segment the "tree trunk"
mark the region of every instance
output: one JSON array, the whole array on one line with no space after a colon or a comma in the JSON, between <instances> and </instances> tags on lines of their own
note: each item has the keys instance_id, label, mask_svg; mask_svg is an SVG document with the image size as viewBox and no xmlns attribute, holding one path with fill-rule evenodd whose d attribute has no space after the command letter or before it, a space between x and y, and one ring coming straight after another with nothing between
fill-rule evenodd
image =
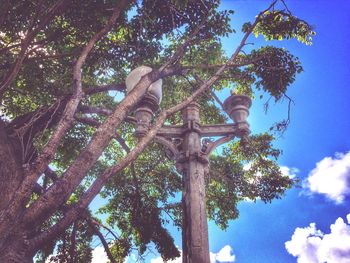
<instances>
[{"instance_id":1,"label":"tree trunk","mask_svg":"<svg viewBox=\"0 0 350 263\"><path fill-rule=\"evenodd\" d=\"M0 262L13 263L32 263L33 261L33 257L35 253L29 252L28 247L28 240L26 234L24 234L19 228L18 230L6 239L3 243L4 245L0 247Z\"/></svg>"},{"instance_id":2,"label":"tree trunk","mask_svg":"<svg viewBox=\"0 0 350 263\"><path fill-rule=\"evenodd\" d=\"M2 215L2 211L6 209L11 199L15 193L18 187L23 179L23 171L21 161L21 148L18 141L13 136L12 138L8 136L6 131L5 124L1 119L0 121L0 191L1 195L0 202L0 216Z\"/></svg>"},{"instance_id":3,"label":"tree trunk","mask_svg":"<svg viewBox=\"0 0 350 263\"><path fill-rule=\"evenodd\" d=\"M0 119L0 191L1 195L0 202L0 218L12 207L7 207L10 201L23 179L23 172L21 158L22 160L22 151L21 145L16 136L8 135L8 131L5 127L5 123ZM15 233L11 233L8 237L2 236L0 238L0 262L22 262L26 263L33 262L32 259L33 255L28 254L26 238L22 231L18 228Z\"/></svg>"},{"instance_id":4,"label":"tree trunk","mask_svg":"<svg viewBox=\"0 0 350 263\"><path fill-rule=\"evenodd\" d=\"M43 107L34 111L18 117L9 123L0 120L0 191L1 195L0 202L0 221L4 223L0 224L0 229L8 229L0 236L0 250L9 235L13 236L12 229L17 229L19 226L19 217L22 216L25 210L25 204L24 202L17 212L13 206L9 205L12 199L18 194L18 190L24 179L24 171L23 167L35 157L36 151L33 145L33 138L46 129L52 128L58 122L69 97L65 97L52 105L47 107ZM9 217L10 214L17 215L14 217Z\"/></svg>"}]
</instances>

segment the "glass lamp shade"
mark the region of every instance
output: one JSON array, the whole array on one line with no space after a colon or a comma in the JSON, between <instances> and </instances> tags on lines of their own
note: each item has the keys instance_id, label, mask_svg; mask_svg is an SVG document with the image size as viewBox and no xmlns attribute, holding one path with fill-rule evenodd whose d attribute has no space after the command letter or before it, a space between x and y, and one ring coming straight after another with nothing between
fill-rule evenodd
<instances>
[{"instance_id":1,"label":"glass lamp shade","mask_svg":"<svg viewBox=\"0 0 350 263\"><path fill-rule=\"evenodd\" d=\"M127 77L126 78L126 83L127 93L128 93L133 89L143 76L151 72L153 68L146 66L140 66L131 71ZM162 98L162 79L160 79L150 85L147 92L153 95L158 99L158 103L160 103Z\"/></svg>"},{"instance_id":2,"label":"glass lamp shade","mask_svg":"<svg viewBox=\"0 0 350 263\"><path fill-rule=\"evenodd\" d=\"M225 111L235 123L240 123L247 122L247 118L249 114L249 107L250 109L252 103L250 97L249 97L245 95L237 95L233 94L228 98L224 101L223 107Z\"/></svg>"}]
</instances>

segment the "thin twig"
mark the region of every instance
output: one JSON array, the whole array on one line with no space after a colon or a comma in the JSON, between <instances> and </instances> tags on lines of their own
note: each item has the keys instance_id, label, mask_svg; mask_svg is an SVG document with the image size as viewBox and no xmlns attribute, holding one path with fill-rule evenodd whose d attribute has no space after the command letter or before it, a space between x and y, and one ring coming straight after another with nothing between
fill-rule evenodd
<instances>
[{"instance_id":1,"label":"thin twig","mask_svg":"<svg viewBox=\"0 0 350 263\"><path fill-rule=\"evenodd\" d=\"M219 99L213 90L210 90L211 95L213 96L216 101L221 107L223 110L224 108L224 106L220 99Z\"/></svg>"},{"instance_id":2,"label":"thin twig","mask_svg":"<svg viewBox=\"0 0 350 263\"><path fill-rule=\"evenodd\" d=\"M285 7L287 11L289 14L290 16L292 14L285 2L286 1L282 0L281 1Z\"/></svg>"},{"instance_id":3,"label":"thin twig","mask_svg":"<svg viewBox=\"0 0 350 263\"><path fill-rule=\"evenodd\" d=\"M94 232L99 238L100 239L106 253L109 259L112 263L116 263L116 261L113 256L109 248L109 246L103 235L96 226L94 221L93 221L89 218L88 217L87 221L89 225L93 230Z\"/></svg>"}]
</instances>

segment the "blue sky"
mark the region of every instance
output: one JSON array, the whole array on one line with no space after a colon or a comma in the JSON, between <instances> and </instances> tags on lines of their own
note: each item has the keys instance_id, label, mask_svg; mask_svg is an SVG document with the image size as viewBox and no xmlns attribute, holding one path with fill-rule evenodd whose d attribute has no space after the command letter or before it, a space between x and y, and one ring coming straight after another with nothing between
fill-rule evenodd
<instances>
[{"instance_id":1,"label":"blue sky","mask_svg":"<svg viewBox=\"0 0 350 263\"><path fill-rule=\"evenodd\" d=\"M280 161L281 165L299 169L298 177L302 180L306 180L318 162L327 157L334 157L337 152L346 154L350 149L350 121L348 113L350 112L350 94L348 86L350 79L349 56L350 38L350 3L346 1L335 1L317 0L295 1L286 1L290 10L297 16L306 20L315 27L317 33L312 46L306 46L294 41L285 41L272 43L286 48L299 57L304 68L304 72L298 76L296 81L290 88L288 93L292 96L295 102L292 111L292 120L289 128L282 138L278 139L276 145L284 151ZM211 251L216 252L227 244L231 246L236 257L236 261L241 263L264 262L274 263L281 262L296 262L296 258L289 254L285 248L285 242L290 240L297 227L307 227L310 223L315 222L317 228L326 233L330 233L330 225L334 223L339 216L345 219L350 210L348 198L339 204L331 200L324 194L307 194L310 190L298 188L288 191L285 198L266 205L260 202L254 203L241 203L239 207L240 215L239 219L232 222L226 232L221 231L211 223L209 230ZM231 8L237 11L232 18L232 24L240 26L244 21L250 20L271 1L223 1L223 8ZM265 116L262 112L262 105L256 100L251 110L250 122L253 133L267 128L277 119L286 114L285 105L278 105ZM350 165L344 161L315 170L315 174L329 178L325 182L331 182L337 178L335 166L347 167L346 173L348 179L343 181L350 189ZM227 39L224 43L228 53L233 50L235 42ZM254 48L268 44L264 39L252 39L256 43Z\"/></svg>"},{"instance_id":2,"label":"blue sky","mask_svg":"<svg viewBox=\"0 0 350 263\"><path fill-rule=\"evenodd\" d=\"M344 247L343 242L350 239L350 226L346 224L346 216L350 211L350 155L346 155L350 150L350 117L350 94L349 90L350 76L350 52L350 2L345 0L334 1L324 0L286 0L288 7L297 16L306 20L315 27L316 34L312 46L306 46L296 41L267 42L263 39L251 37L249 42L255 42L254 48L269 44L285 47L301 60L304 70L287 92L295 102L291 115L291 124L283 136L277 140L276 145L284 151L279 161L280 165L298 171L297 175L301 180L300 187L289 190L283 199L274 201L270 204L244 202L239 205L240 217L231 223L226 231L221 231L210 221L209 226L209 235L210 251L216 253L226 246L232 247L230 262L249 263L257 262L262 263L297 262L297 255L300 262L322 262L323 257L329 262L350 262L350 246ZM255 15L268 6L271 1L261 0L227 0L222 3L222 9L232 9L236 11L232 18L232 25L238 31L223 42L228 55L232 54L241 36L239 32L243 23L254 19ZM276 121L284 118L288 112L285 104L272 106L268 114L264 115L262 101L254 101L249 119L252 133L258 133L267 129ZM348 257L347 261L340 261L331 253L340 249L346 250ZM181 233L171 228L176 244L181 248ZM297 227L301 228L294 236L295 242L290 243L290 254L285 247L285 241L290 241ZM305 187L308 178L313 178L309 188ZM342 225L340 220L336 221L340 217L345 221ZM315 227L309 227L310 223L316 223ZM336 232L337 227L344 230ZM344 197L341 201L335 197ZM329 227L333 224L332 233ZM317 232L315 228L324 233Z\"/></svg>"}]
</instances>

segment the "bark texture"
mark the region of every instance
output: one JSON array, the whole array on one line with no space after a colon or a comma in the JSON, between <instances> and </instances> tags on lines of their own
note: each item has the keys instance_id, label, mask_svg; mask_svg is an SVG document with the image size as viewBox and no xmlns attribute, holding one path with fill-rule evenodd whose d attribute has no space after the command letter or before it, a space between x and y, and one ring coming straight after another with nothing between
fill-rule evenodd
<instances>
[{"instance_id":1,"label":"bark texture","mask_svg":"<svg viewBox=\"0 0 350 263\"><path fill-rule=\"evenodd\" d=\"M0 202L0 211L6 209L12 197L15 192L14 190L18 188L23 178L23 172L21 160L21 149L19 141L14 137L9 137L6 130L4 121L0 120L0 179L0 191L1 195Z\"/></svg>"}]
</instances>

